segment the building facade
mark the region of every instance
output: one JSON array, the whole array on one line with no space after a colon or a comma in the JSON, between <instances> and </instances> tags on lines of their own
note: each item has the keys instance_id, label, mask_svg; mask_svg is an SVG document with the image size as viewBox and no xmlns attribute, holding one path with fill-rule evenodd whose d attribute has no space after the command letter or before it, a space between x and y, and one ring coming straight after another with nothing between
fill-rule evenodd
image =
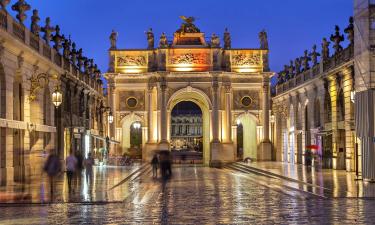
<instances>
[{"instance_id":1,"label":"building facade","mask_svg":"<svg viewBox=\"0 0 375 225\"><path fill-rule=\"evenodd\" d=\"M275 147L277 159L283 161L291 163L310 164L312 153L316 158L316 162L320 162L324 168L354 170L356 161L355 148L356 143L354 125L354 105L351 94L354 89L354 43L352 42L344 49L341 45L342 37L337 26L336 30L331 39L336 47L333 54L329 55L328 49L323 47L322 52L316 52L315 46L311 53L307 54L300 59L296 59L279 74L279 78L276 88L276 95L273 99L273 112L275 116ZM317 61L317 55L322 55L321 60ZM336 36L341 38L335 42ZM325 46L324 39L322 46ZM353 26L352 22L349 27Z\"/></svg>"},{"instance_id":2,"label":"building facade","mask_svg":"<svg viewBox=\"0 0 375 225\"><path fill-rule=\"evenodd\" d=\"M202 114L194 113L185 113L187 114L182 113L174 116L172 112L171 121L171 150L178 150L185 149L192 150L201 151L203 138Z\"/></svg>"},{"instance_id":3,"label":"building facade","mask_svg":"<svg viewBox=\"0 0 375 225\"><path fill-rule=\"evenodd\" d=\"M39 173L47 153L56 153L62 159L71 152L79 152L84 154L84 149L90 149L90 141L85 142L85 135L89 135L93 141L92 135L105 136L103 115L105 100L99 71L94 65L92 60L84 59L81 50L76 52L75 45L61 34L58 26L51 26L49 17L44 27L38 25L39 18L37 9L33 11L32 22L29 30L23 23L26 17L25 12L31 8L25 1L18 1L11 8L17 12L18 22L7 12L6 2L0 11L0 153L1 181L7 184L27 179L28 175L37 172ZM55 93L62 93L62 105L57 105ZM49 45L53 43L53 48Z\"/></svg>"},{"instance_id":4,"label":"building facade","mask_svg":"<svg viewBox=\"0 0 375 225\"><path fill-rule=\"evenodd\" d=\"M275 127L273 131L275 138L275 152L277 160L292 163L310 164L311 153L324 168L340 169L350 171L354 171L365 180L375 181L374 125L373 78L372 65L374 61L372 54L374 30L373 26L375 2L363 0L355 0L354 17L350 18L348 26L342 32L337 25L335 31L329 38L323 38L321 52L317 52L315 45L311 52L305 51L304 56L293 61L279 74L275 95L272 99L273 103L273 112L275 116ZM346 38L347 47L342 45Z\"/></svg>"},{"instance_id":5,"label":"building facade","mask_svg":"<svg viewBox=\"0 0 375 225\"><path fill-rule=\"evenodd\" d=\"M143 135L143 160L149 160L155 150L170 149L171 139L171 112L176 104L182 101L190 101L198 105L202 112L203 160L205 164L213 164L223 162L230 162L236 160L236 121L241 121L250 136L246 140L246 156L262 160L271 159L271 144L269 140L269 78L272 74L268 67L268 45L265 31L260 33L261 47L257 49L236 49L231 47L230 33L225 30L223 48L217 35L213 34L210 41L206 41L205 35L194 24L194 18L181 17L184 21L180 28L175 32L172 40L168 40L167 36L163 33L160 38L158 48L154 47L154 35L151 29L147 32L148 49L117 49L116 43L117 35L114 31L111 35L110 68L105 75L109 84L109 106L114 109L114 123L111 129L111 136L121 143L118 149L118 153L126 152L130 145L129 136L130 125L135 121L139 121L142 125Z\"/></svg>"}]
</instances>

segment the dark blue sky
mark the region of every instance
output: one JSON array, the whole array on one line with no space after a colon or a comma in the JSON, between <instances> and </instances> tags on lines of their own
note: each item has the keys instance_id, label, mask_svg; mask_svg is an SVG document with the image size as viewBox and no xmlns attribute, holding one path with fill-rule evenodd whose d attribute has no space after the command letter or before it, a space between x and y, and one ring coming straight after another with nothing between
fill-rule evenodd
<instances>
[{"instance_id":1,"label":"dark blue sky","mask_svg":"<svg viewBox=\"0 0 375 225\"><path fill-rule=\"evenodd\" d=\"M196 25L209 37L213 32L222 36L224 28L228 27L232 35L232 47L245 48L255 48L259 46L258 39L258 32L264 28L268 31L270 46L270 57L271 70L278 71L291 59L301 55L305 49L311 49L312 45L316 43L320 49L321 39L333 33L335 23L342 28L346 27L349 16L353 14L353 0L218 0L109 0L105 1L99 0L26 0L32 7L39 9L43 24L46 16L50 16L54 25L59 24L63 34L72 36L72 40L76 42L78 47L82 47L86 56L94 58L103 72L107 70L108 58L107 51L109 47L108 36L113 28L119 32L118 48L145 48L147 43L144 32L151 26L158 41L161 32L166 32L170 38L181 22L179 15L194 16L198 18ZM32 12L28 12L29 18Z\"/></svg>"}]
</instances>

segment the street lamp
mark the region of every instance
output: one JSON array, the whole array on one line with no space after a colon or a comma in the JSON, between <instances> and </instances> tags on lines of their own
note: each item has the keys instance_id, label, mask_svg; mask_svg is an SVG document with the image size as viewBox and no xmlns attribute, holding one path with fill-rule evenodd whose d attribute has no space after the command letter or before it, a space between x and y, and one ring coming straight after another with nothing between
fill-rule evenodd
<instances>
[{"instance_id":1,"label":"street lamp","mask_svg":"<svg viewBox=\"0 0 375 225\"><path fill-rule=\"evenodd\" d=\"M108 117L108 121L111 125L113 122L113 116L112 111L110 111Z\"/></svg>"},{"instance_id":2,"label":"street lamp","mask_svg":"<svg viewBox=\"0 0 375 225\"><path fill-rule=\"evenodd\" d=\"M141 124L138 122L136 122L133 124L133 128L138 130L139 129L141 128Z\"/></svg>"},{"instance_id":3,"label":"street lamp","mask_svg":"<svg viewBox=\"0 0 375 225\"><path fill-rule=\"evenodd\" d=\"M56 86L55 90L52 94L52 101L56 108L58 108L62 103L62 94L60 90L59 86Z\"/></svg>"},{"instance_id":4,"label":"street lamp","mask_svg":"<svg viewBox=\"0 0 375 225\"><path fill-rule=\"evenodd\" d=\"M354 102L355 104L355 98L356 92L353 88L353 90L351 90L350 94L350 98L353 104Z\"/></svg>"}]
</instances>

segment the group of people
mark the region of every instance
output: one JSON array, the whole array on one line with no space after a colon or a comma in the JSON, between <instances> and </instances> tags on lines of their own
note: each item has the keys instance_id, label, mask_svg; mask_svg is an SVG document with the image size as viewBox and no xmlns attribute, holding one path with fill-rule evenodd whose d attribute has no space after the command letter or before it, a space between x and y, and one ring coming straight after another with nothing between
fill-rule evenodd
<instances>
[{"instance_id":1,"label":"group of people","mask_svg":"<svg viewBox=\"0 0 375 225\"><path fill-rule=\"evenodd\" d=\"M158 168L160 168L161 176L163 179L167 179L171 177L172 175L172 165L171 167L172 162L171 157L169 151L162 151L158 154L155 154L152 159L151 162L153 170L153 177L156 178L158 177Z\"/></svg>"},{"instance_id":2,"label":"group of people","mask_svg":"<svg viewBox=\"0 0 375 225\"><path fill-rule=\"evenodd\" d=\"M93 168L95 164L94 158L92 156L90 152L87 158L83 159L82 154L71 154L66 158L65 163L65 167L68 183L68 187L69 193L74 191L72 187L72 180L76 175L80 175L83 168L85 169L85 174L87 182L92 182ZM47 174L50 180L50 192L52 195L54 191L53 186L54 178L62 172L62 168L60 160L58 156L54 154L50 154L45 164L43 169Z\"/></svg>"}]
</instances>

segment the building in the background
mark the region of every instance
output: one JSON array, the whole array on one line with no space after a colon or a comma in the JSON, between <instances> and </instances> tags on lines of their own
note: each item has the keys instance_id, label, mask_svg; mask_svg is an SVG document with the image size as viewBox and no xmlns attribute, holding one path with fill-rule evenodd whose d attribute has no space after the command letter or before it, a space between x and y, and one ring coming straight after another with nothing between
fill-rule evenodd
<instances>
[{"instance_id":1,"label":"building in the background","mask_svg":"<svg viewBox=\"0 0 375 225\"><path fill-rule=\"evenodd\" d=\"M156 150L165 150L170 149L172 140L172 118L171 113L176 105L182 101L189 101L198 105L202 112L202 123L203 163L208 164L214 164L222 162L230 162L236 160L237 122L243 125L244 135L244 156L264 160L271 159L271 144L269 138L269 99L269 78L272 74L268 67L268 44L266 32L262 31L259 35L261 44L260 48L242 49L232 48L230 34L226 28L223 37L223 47L218 36L213 34L208 42L206 36L194 25L194 18L181 17L184 21L171 40L163 32L155 49L154 36L151 28L147 33L148 49L116 49L117 33L113 31L110 37L111 42L110 57L110 69L105 75L109 84L109 104L114 110L114 122L111 128L111 136L121 143L117 150L117 154L126 153L131 148L130 139L130 130L133 122L140 122L142 131L142 156L144 160L149 160Z\"/></svg>"},{"instance_id":2,"label":"building in the background","mask_svg":"<svg viewBox=\"0 0 375 225\"><path fill-rule=\"evenodd\" d=\"M46 18L46 23L42 27L38 23L40 19L37 10L33 10L32 23L29 30L24 23L26 16L25 12L29 11L31 7L24 1L13 2L12 8L17 14L18 22L6 11L9 7L7 2L3 1L4 8L0 10L0 167L4 173L0 175L1 180L8 183L21 180L34 171L40 173L41 164L48 153L56 152L62 159L71 152L78 152L83 155L95 146L105 146L105 138L108 132L106 128L106 116L109 112L109 108L104 107L105 101L100 73L92 61L82 55L82 50L77 48L73 42L62 35L58 26L52 26L50 19ZM98 137L101 143L97 142Z\"/></svg>"},{"instance_id":3,"label":"building in the background","mask_svg":"<svg viewBox=\"0 0 375 225\"><path fill-rule=\"evenodd\" d=\"M374 64L373 51L375 43L373 38L375 34L373 23L375 19L375 2L366 0L355 0L354 18L350 18L349 25L342 30L336 25L334 33L322 41L320 51L314 46L311 51L305 51L304 56L291 61L279 75L276 90L276 94L273 98L273 111L275 118L275 125L273 131L275 142L275 155L277 160L293 163L298 163L310 165L319 164L325 168L340 169L350 171L354 171L365 180L375 180L374 113L374 95L373 68Z\"/></svg>"},{"instance_id":4,"label":"building in the background","mask_svg":"<svg viewBox=\"0 0 375 225\"><path fill-rule=\"evenodd\" d=\"M198 151L202 151L203 145L202 114L199 110L194 112L190 111L185 111L181 111L174 113L172 111L171 118L171 140L170 142L172 150L183 150Z\"/></svg>"}]
</instances>

